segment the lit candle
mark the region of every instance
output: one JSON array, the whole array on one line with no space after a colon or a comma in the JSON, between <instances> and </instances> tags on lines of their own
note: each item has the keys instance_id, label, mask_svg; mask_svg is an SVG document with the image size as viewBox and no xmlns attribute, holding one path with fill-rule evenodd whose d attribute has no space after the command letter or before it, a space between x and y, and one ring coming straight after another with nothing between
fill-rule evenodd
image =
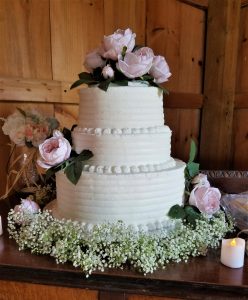
<instances>
[{"instance_id":1,"label":"lit candle","mask_svg":"<svg viewBox=\"0 0 248 300\"><path fill-rule=\"evenodd\" d=\"M2 220L0 215L0 237L3 233L2 224Z\"/></svg>"},{"instance_id":2,"label":"lit candle","mask_svg":"<svg viewBox=\"0 0 248 300\"><path fill-rule=\"evenodd\" d=\"M224 239L222 240L221 253L221 263L231 268L239 268L243 266L244 265L245 245L245 240L240 238L236 238L232 239Z\"/></svg>"}]
</instances>

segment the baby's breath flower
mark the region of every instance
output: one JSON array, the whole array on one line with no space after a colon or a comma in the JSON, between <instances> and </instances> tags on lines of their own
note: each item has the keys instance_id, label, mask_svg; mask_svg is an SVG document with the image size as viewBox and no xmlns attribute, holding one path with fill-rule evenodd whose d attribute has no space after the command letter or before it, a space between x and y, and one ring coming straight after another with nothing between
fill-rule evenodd
<instances>
[{"instance_id":1,"label":"baby's breath flower","mask_svg":"<svg viewBox=\"0 0 248 300\"><path fill-rule=\"evenodd\" d=\"M24 211L15 213L12 209L8 216L8 229L10 237L16 241L20 250L26 249L30 249L32 253L41 254L47 254L54 257L57 263L71 262L74 267L80 267L87 277L93 272L98 270L103 272L107 268L118 268L122 269L126 266L132 266L144 274L152 273L159 268L165 268L168 263L173 262L187 261L190 256L194 256L205 255L208 248L214 248L218 246L221 238L234 227L231 219L227 220L223 212L220 212L210 219L206 217L197 220L194 228L190 225L183 222L177 224L173 231L160 230L156 232L138 232L127 226L122 222L110 223L106 223L89 227L80 223L69 220L59 220L52 217L49 211L40 212L34 215Z\"/></svg>"}]
</instances>

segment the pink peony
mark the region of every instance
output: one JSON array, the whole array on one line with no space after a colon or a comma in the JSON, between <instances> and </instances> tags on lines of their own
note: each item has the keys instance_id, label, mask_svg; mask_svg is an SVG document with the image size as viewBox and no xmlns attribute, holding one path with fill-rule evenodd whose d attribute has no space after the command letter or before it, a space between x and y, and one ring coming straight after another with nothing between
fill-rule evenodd
<instances>
[{"instance_id":1,"label":"pink peony","mask_svg":"<svg viewBox=\"0 0 248 300\"><path fill-rule=\"evenodd\" d=\"M100 67L104 67L105 63L105 60L103 60L100 53L100 49L96 49L86 55L84 63L85 68L90 72L93 72L93 69Z\"/></svg>"},{"instance_id":2,"label":"pink peony","mask_svg":"<svg viewBox=\"0 0 248 300\"><path fill-rule=\"evenodd\" d=\"M103 68L102 73L102 74L105 79L109 78L113 78L114 76L114 71L110 65L107 65Z\"/></svg>"},{"instance_id":3,"label":"pink peony","mask_svg":"<svg viewBox=\"0 0 248 300\"><path fill-rule=\"evenodd\" d=\"M149 74L154 77L154 81L157 83L160 83L168 81L168 79L171 75L168 64L163 56L155 56L153 59L153 63L151 69L149 70Z\"/></svg>"},{"instance_id":4,"label":"pink peony","mask_svg":"<svg viewBox=\"0 0 248 300\"><path fill-rule=\"evenodd\" d=\"M40 157L41 157L37 162L40 167L47 169L60 163L64 161L68 158L69 158L71 151L71 146L68 140L64 138L61 132L57 130L55 130L52 137L46 140L41 144L39 146Z\"/></svg>"},{"instance_id":5,"label":"pink peony","mask_svg":"<svg viewBox=\"0 0 248 300\"><path fill-rule=\"evenodd\" d=\"M108 58L113 60L117 60L119 55L123 52L123 47L127 47L126 53L127 51L127 53L132 51L135 45L135 40L136 34L134 33L129 29L124 30L118 29L118 30L114 32L114 34L108 36L104 36L103 43L102 42L103 50L103 56L104 58Z\"/></svg>"},{"instance_id":6,"label":"pink peony","mask_svg":"<svg viewBox=\"0 0 248 300\"><path fill-rule=\"evenodd\" d=\"M203 174L199 173L201 174L199 174L192 179L191 183L196 186L198 187L202 187L202 186L206 187L210 187L210 184L207 178L207 175Z\"/></svg>"},{"instance_id":7,"label":"pink peony","mask_svg":"<svg viewBox=\"0 0 248 300\"><path fill-rule=\"evenodd\" d=\"M123 61L120 55L119 58L117 65L117 69L119 69L123 74L129 78L133 78L140 77L147 73L150 69L151 68L154 55L152 49L151 49L147 47L144 47L132 53L126 53L126 54Z\"/></svg>"},{"instance_id":8,"label":"pink peony","mask_svg":"<svg viewBox=\"0 0 248 300\"><path fill-rule=\"evenodd\" d=\"M199 209L201 213L204 213L210 215L210 216L215 213L220 209L220 202L221 194L219 190L219 189L211 187L207 187L201 186L203 187L195 187L192 191L190 195L189 202L189 204L195 206Z\"/></svg>"},{"instance_id":9,"label":"pink peony","mask_svg":"<svg viewBox=\"0 0 248 300\"><path fill-rule=\"evenodd\" d=\"M21 204L14 207L14 211L17 213L18 212L28 212L33 214L38 213L40 208L38 204L30 199L28 198L26 199L21 199Z\"/></svg>"}]
</instances>

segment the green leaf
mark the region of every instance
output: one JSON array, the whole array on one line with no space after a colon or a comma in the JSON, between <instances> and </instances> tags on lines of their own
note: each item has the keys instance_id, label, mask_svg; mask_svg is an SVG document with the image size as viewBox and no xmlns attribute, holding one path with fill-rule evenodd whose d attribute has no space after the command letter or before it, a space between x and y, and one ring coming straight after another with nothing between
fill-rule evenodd
<instances>
[{"instance_id":1,"label":"green leaf","mask_svg":"<svg viewBox=\"0 0 248 300\"><path fill-rule=\"evenodd\" d=\"M192 178L199 174L199 165L198 163L190 162L188 164L187 162L187 167L188 173L190 176Z\"/></svg>"},{"instance_id":2,"label":"green leaf","mask_svg":"<svg viewBox=\"0 0 248 300\"><path fill-rule=\"evenodd\" d=\"M188 162L193 162L195 160L197 153L197 147L195 141L191 139L190 149L189 160Z\"/></svg>"},{"instance_id":3,"label":"green leaf","mask_svg":"<svg viewBox=\"0 0 248 300\"><path fill-rule=\"evenodd\" d=\"M128 86L128 80L121 80L123 81L117 80L113 80L112 82L117 85L122 86Z\"/></svg>"},{"instance_id":4,"label":"green leaf","mask_svg":"<svg viewBox=\"0 0 248 300\"><path fill-rule=\"evenodd\" d=\"M76 88L77 87L85 83L85 81L80 79L76 81L71 85L70 89Z\"/></svg>"},{"instance_id":5,"label":"green leaf","mask_svg":"<svg viewBox=\"0 0 248 300\"><path fill-rule=\"evenodd\" d=\"M196 224L196 220L201 218L201 214L197 208L192 206L186 205L188 206L185 206L186 219L190 224L194 225Z\"/></svg>"},{"instance_id":6,"label":"green leaf","mask_svg":"<svg viewBox=\"0 0 248 300\"><path fill-rule=\"evenodd\" d=\"M98 87L106 92L110 84L111 80L110 77L109 79L102 81L98 86Z\"/></svg>"},{"instance_id":7,"label":"green leaf","mask_svg":"<svg viewBox=\"0 0 248 300\"><path fill-rule=\"evenodd\" d=\"M85 72L81 72L83 73L78 74L79 79L90 81L94 80L93 75L91 73Z\"/></svg>"},{"instance_id":8,"label":"green leaf","mask_svg":"<svg viewBox=\"0 0 248 300\"><path fill-rule=\"evenodd\" d=\"M92 156L93 158L93 153L89 150L84 150L74 159L77 161L82 161L80 162L87 160L89 160Z\"/></svg>"},{"instance_id":9,"label":"green leaf","mask_svg":"<svg viewBox=\"0 0 248 300\"><path fill-rule=\"evenodd\" d=\"M75 185L76 185L80 178L83 168L83 163L82 165L81 161L75 161L74 163L70 165L65 169L65 173L68 179Z\"/></svg>"},{"instance_id":10,"label":"green leaf","mask_svg":"<svg viewBox=\"0 0 248 300\"><path fill-rule=\"evenodd\" d=\"M146 74L140 77L140 78L145 81L152 80L155 78L148 74Z\"/></svg>"},{"instance_id":11,"label":"green leaf","mask_svg":"<svg viewBox=\"0 0 248 300\"><path fill-rule=\"evenodd\" d=\"M103 68L99 67L93 70L93 79L98 82L102 80L103 78L102 73L102 69Z\"/></svg>"},{"instance_id":12,"label":"green leaf","mask_svg":"<svg viewBox=\"0 0 248 300\"><path fill-rule=\"evenodd\" d=\"M169 211L168 214L168 216L174 219L184 219L186 215L183 207L177 204L177 205L172 206Z\"/></svg>"},{"instance_id":13,"label":"green leaf","mask_svg":"<svg viewBox=\"0 0 248 300\"><path fill-rule=\"evenodd\" d=\"M151 80L149 80L149 84L152 86L157 87L161 89L162 89L162 90L165 95L169 95L169 94L168 90L161 85L154 82L153 79Z\"/></svg>"},{"instance_id":14,"label":"green leaf","mask_svg":"<svg viewBox=\"0 0 248 300\"><path fill-rule=\"evenodd\" d=\"M114 78L115 76L115 81L130 81L130 79L125 76L122 72L117 69L115 70L115 74Z\"/></svg>"},{"instance_id":15,"label":"green leaf","mask_svg":"<svg viewBox=\"0 0 248 300\"><path fill-rule=\"evenodd\" d=\"M45 179L46 181L52 177L56 172L56 170L52 167L53 168L49 168L46 172L45 175Z\"/></svg>"},{"instance_id":16,"label":"green leaf","mask_svg":"<svg viewBox=\"0 0 248 300\"><path fill-rule=\"evenodd\" d=\"M71 89L75 88L83 84L92 85L92 84L96 84L99 82L93 79L90 80L86 79L80 79L76 81L71 85L70 89Z\"/></svg>"},{"instance_id":17,"label":"green leaf","mask_svg":"<svg viewBox=\"0 0 248 300\"><path fill-rule=\"evenodd\" d=\"M77 124L73 124L71 128L71 133L74 129L75 128L77 127Z\"/></svg>"},{"instance_id":18,"label":"green leaf","mask_svg":"<svg viewBox=\"0 0 248 300\"><path fill-rule=\"evenodd\" d=\"M69 128L64 127L62 131L62 133L64 137L65 138L69 141L70 145L72 145L72 141L71 130L67 129Z\"/></svg>"},{"instance_id":19,"label":"green leaf","mask_svg":"<svg viewBox=\"0 0 248 300\"><path fill-rule=\"evenodd\" d=\"M127 50L127 46L124 46L121 53L123 60L124 58Z\"/></svg>"}]
</instances>

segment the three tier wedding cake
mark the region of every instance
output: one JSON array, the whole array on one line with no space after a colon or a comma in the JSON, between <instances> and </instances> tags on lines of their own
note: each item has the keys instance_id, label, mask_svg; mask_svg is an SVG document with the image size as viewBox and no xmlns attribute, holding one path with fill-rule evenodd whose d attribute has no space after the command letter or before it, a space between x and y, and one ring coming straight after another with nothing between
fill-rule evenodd
<instances>
[{"instance_id":1,"label":"three tier wedding cake","mask_svg":"<svg viewBox=\"0 0 248 300\"><path fill-rule=\"evenodd\" d=\"M61 171L56 173L57 199L53 206L53 214L58 217L82 221L87 224L96 224L106 222L115 222L119 220L138 229L151 230L167 226L168 220L167 214L171 206L178 204L182 204L185 184L184 177L185 163L171 158L171 131L168 126L164 126L163 101L163 89L158 85L170 76L169 68L164 58L160 56L155 56L151 48L145 47L135 50L134 45L135 34L129 29L124 31L119 30L112 35L105 37L102 46L86 56L85 66L91 73L82 72L73 87L86 82L90 87L80 89L80 97L78 125L72 132L72 146L79 155L85 148L93 153L93 157L84 164L79 181L75 185L69 181L65 173Z\"/></svg>"}]
</instances>

